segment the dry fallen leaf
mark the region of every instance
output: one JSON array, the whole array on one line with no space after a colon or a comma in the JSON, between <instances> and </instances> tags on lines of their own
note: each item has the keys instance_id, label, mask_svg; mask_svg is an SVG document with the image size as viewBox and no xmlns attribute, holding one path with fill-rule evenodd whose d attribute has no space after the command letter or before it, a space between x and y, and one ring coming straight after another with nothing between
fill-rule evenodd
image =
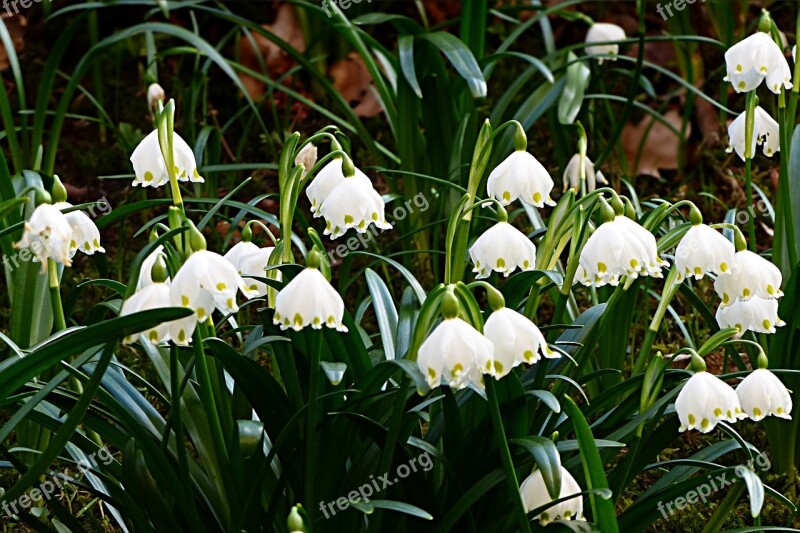
<instances>
[{"instance_id":1,"label":"dry fallen leaf","mask_svg":"<svg viewBox=\"0 0 800 533\"><path fill-rule=\"evenodd\" d=\"M424 9L427 14L429 19L432 24L439 24L445 21L453 19L461 15L462 8L460 0L423 0Z\"/></svg>"},{"instance_id":2,"label":"dry fallen leaf","mask_svg":"<svg viewBox=\"0 0 800 533\"><path fill-rule=\"evenodd\" d=\"M659 169L676 169L678 165L678 152L680 148L680 139L669 127L647 115L636 125L628 124L624 127L621 138L622 144L629 162L635 167L631 169L633 175L645 174L660 177ZM682 118L676 110L670 110L664 116L665 120L680 132ZM640 143L644 137L644 144L638 161L635 162ZM688 124L685 134L688 139L691 132L691 125Z\"/></svg>"},{"instance_id":3,"label":"dry fallen leaf","mask_svg":"<svg viewBox=\"0 0 800 533\"><path fill-rule=\"evenodd\" d=\"M282 49L268 38L252 32L249 37L244 35L239 41L240 62L251 70L262 71L262 62L271 78L279 77L289 71L294 64L294 60ZM283 4L278 7L275 23L261 26L271 32L300 52L305 52L306 44L297 17L295 9L291 4ZM244 73L240 73L240 78L248 93L254 101L260 99L265 94L265 84L258 80Z\"/></svg>"},{"instance_id":4,"label":"dry fallen leaf","mask_svg":"<svg viewBox=\"0 0 800 533\"><path fill-rule=\"evenodd\" d=\"M698 125L702 134L704 146L708 148L716 148L720 142L720 137L718 115L718 111L706 100L701 98L697 98L694 103L695 107L695 114Z\"/></svg>"},{"instance_id":5,"label":"dry fallen leaf","mask_svg":"<svg viewBox=\"0 0 800 533\"><path fill-rule=\"evenodd\" d=\"M330 67L329 73L333 80L333 85L354 108L355 113L362 117L372 117L382 113L382 108L372 86L372 77L359 54L351 52L346 59L339 61Z\"/></svg>"},{"instance_id":6,"label":"dry fallen leaf","mask_svg":"<svg viewBox=\"0 0 800 533\"><path fill-rule=\"evenodd\" d=\"M20 14L16 15L10 15L7 13L3 13L2 18L7 28L16 52L18 53L22 51L25 45L24 36L27 25L27 21L26 17ZM9 56L7 51L4 46L0 43L0 70L6 70L9 66Z\"/></svg>"}]
</instances>

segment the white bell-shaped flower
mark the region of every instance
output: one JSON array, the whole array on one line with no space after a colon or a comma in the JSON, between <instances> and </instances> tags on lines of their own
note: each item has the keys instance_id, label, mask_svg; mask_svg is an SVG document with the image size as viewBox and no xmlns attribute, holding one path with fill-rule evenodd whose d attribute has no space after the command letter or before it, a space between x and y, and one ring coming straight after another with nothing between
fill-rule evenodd
<instances>
[{"instance_id":1,"label":"white bell-shaped flower","mask_svg":"<svg viewBox=\"0 0 800 533\"><path fill-rule=\"evenodd\" d=\"M469 250L469 255L475 265L473 271L477 273L477 278L487 278L493 270L500 272L506 277L518 267L523 271L534 269L536 260L536 248L532 241L523 233L507 222L498 222L478 238Z\"/></svg>"},{"instance_id":2,"label":"white bell-shaped flower","mask_svg":"<svg viewBox=\"0 0 800 533\"><path fill-rule=\"evenodd\" d=\"M736 392L726 383L707 371L701 371L695 373L684 385L679 394L675 403L675 408L680 421L679 431L684 431L688 429L695 429L703 433L708 433L721 421L735 422L747 416L741 408Z\"/></svg>"},{"instance_id":3,"label":"white bell-shaped flower","mask_svg":"<svg viewBox=\"0 0 800 533\"><path fill-rule=\"evenodd\" d=\"M323 325L345 333L347 329L343 323L344 305L342 298L318 269L309 267L304 269L279 292L276 298L273 323L280 326L282 330L291 329L298 331L310 325L314 329L321 329Z\"/></svg>"},{"instance_id":4,"label":"white bell-shaped flower","mask_svg":"<svg viewBox=\"0 0 800 533\"><path fill-rule=\"evenodd\" d=\"M736 392L743 410L752 420L759 421L770 415L786 419L791 419L792 403L790 392L775 374L765 368L758 368L743 379L736 389Z\"/></svg>"},{"instance_id":5,"label":"white bell-shaped flower","mask_svg":"<svg viewBox=\"0 0 800 533\"><path fill-rule=\"evenodd\" d=\"M615 220L616 223L622 225L629 233L632 237L640 243L644 251L644 256L645 260L642 264L640 274L658 278L663 277L661 269L670 263L660 258L658 254L657 243L654 235L639 224L633 220L625 216L618 216Z\"/></svg>"},{"instance_id":6,"label":"white bell-shaped flower","mask_svg":"<svg viewBox=\"0 0 800 533\"><path fill-rule=\"evenodd\" d=\"M462 319L456 317L443 319L426 339L419 348L417 362L420 369L427 379L428 385L432 388L438 387L443 379L451 388L460 389L471 384L476 387L483 389L482 373L494 376L496 372L494 365L494 347L491 341Z\"/></svg>"},{"instance_id":7,"label":"white bell-shaped flower","mask_svg":"<svg viewBox=\"0 0 800 533\"><path fill-rule=\"evenodd\" d=\"M731 274L719 276L714 283L715 289L722 300L722 306L732 305L736 299L747 300L754 296L758 296L765 299L776 299L784 295L781 290L782 278L780 270L771 262L757 254L748 250L744 250L734 253Z\"/></svg>"},{"instance_id":8,"label":"white bell-shaped flower","mask_svg":"<svg viewBox=\"0 0 800 533\"><path fill-rule=\"evenodd\" d=\"M716 313L716 320L721 328L735 327L739 329L739 337L746 331L750 330L761 333L775 333L777 328L786 324L778 315L778 301L774 299L765 299L758 296L753 296L747 300L735 299L731 305L720 305Z\"/></svg>"},{"instance_id":9,"label":"white bell-shaped flower","mask_svg":"<svg viewBox=\"0 0 800 533\"><path fill-rule=\"evenodd\" d=\"M316 175L306 189L306 194L311 204L310 210L314 214L315 218L321 217L320 208L331 192L346 179L343 172L343 158L334 158L323 167ZM372 184L370 180L362 171L355 167L355 173L353 177L372 188Z\"/></svg>"},{"instance_id":10,"label":"white bell-shaped flower","mask_svg":"<svg viewBox=\"0 0 800 533\"><path fill-rule=\"evenodd\" d=\"M523 202L541 208L546 204L552 206L556 203L549 197L554 185L553 180L542 164L531 154L523 150L517 150L509 156L490 173L487 184L487 193L505 206L519 198Z\"/></svg>"},{"instance_id":11,"label":"white bell-shaped flower","mask_svg":"<svg viewBox=\"0 0 800 533\"><path fill-rule=\"evenodd\" d=\"M73 211L64 214L72 229L72 238L70 242L70 253L72 258L79 249L83 254L92 255L96 252L104 253L105 249L100 245L100 232L96 225L88 215L82 211ZM74 206L67 202L58 202L52 205L58 209L63 210Z\"/></svg>"},{"instance_id":12,"label":"white bell-shaped flower","mask_svg":"<svg viewBox=\"0 0 800 533\"><path fill-rule=\"evenodd\" d=\"M335 239L345 234L348 229L354 228L359 233L366 233L369 225L373 224L378 228L386 230L393 227L385 220L385 203L379 193L372 187L371 183L367 183L355 177L346 178L333 189L320 207L319 211L326 220L326 228L323 233Z\"/></svg>"},{"instance_id":13,"label":"white bell-shaped flower","mask_svg":"<svg viewBox=\"0 0 800 533\"><path fill-rule=\"evenodd\" d=\"M691 227L681 240L676 249L675 258L675 263L678 273L678 282L693 276L699 281L705 274L711 272L720 277L731 273L734 266L734 256L735 250L734 245L719 232L705 224L696 224Z\"/></svg>"},{"instance_id":14,"label":"white bell-shaped flower","mask_svg":"<svg viewBox=\"0 0 800 533\"><path fill-rule=\"evenodd\" d=\"M640 225L624 216L617 216L613 221L601 224L590 237L582 250L576 275L576 281L588 286L618 285L621 276L637 277L642 276L662 277L661 268L667 264L658 255L655 237Z\"/></svg>"},{"instance_id":15,"label":"white bell-shaped flower","mask_svg":"<svg viewBox=\"0 0 800 533\"><path fill-rule=\"evenodd\" d=\"M774 93L779 94L782 87L788 90L792 88L791 73L788 63L781 49L767 33L757 32L728 49L725 55L727 74L724 81L730 81L737 92L748 92L757 88L765 78L768 89Z\"/></svg>"},{"instance_id":16,"label":"white bell-shaped flower","mask_svg":"<svg viewBox=\"0 0 800 533\"><path fill-rule=\"evenodd\" d=\"M567 497L574 494L578 496L552 506L535 517L543 527L556 520L585 520L583 513L583 497L579 495L582 490L580 486L568 470L561 466L561 485L558 499ZM520 494L526 512L530 512L553 501L548 492L541 470L537 469L523 481L520 487Z\"/></svg>"},{"instance_id":17,"label":"white bell-shaped flower","mask_svg":"<svg viewBox=\"0 0 800 533\"><path fill-rule=\"evenodd\" d=\"M580 175L580 154L576 153L572 157L565 168L563 176L563 186L565 191L571 188L577 191L581 190ZM590 193L594 191L597 183L606 184L608 183L601 171L596 171L593 162L586 155L584 158L584 169L586 184L586 192Z\"/></svg>"},{"instance_id":18,"label":"white bell-shaped flower","mask_svg":"<svg viewBox=\"0 0 800 533\"><path fill-rule=\"evenodd\" d=\"M239 289L248 299L256 296L257 292L248 287L233 265L217 253L203 250L192 253L175 276L171 284L171 296L173 305L191 308L196 310L201 321L206 319L213 311L214 307L226 314L237 312L239 308L236 302L236 294Z\"/></svg>"},{"instance_id":19,"label":"white bell-shaped flower","mask_svg":"<svg viewBox=\"0 0 800 533\"><path fill-rule=\"evenodd\" d=\"M166 254L162 245L159 245L156 249L147 256L142 263L137 282L137 292L145 287L154 283L152 276L152 269L160 257L166 260ZM164 282L169 284L169 278Z\"/></svg>"},{"instance_id":20,"label":"white bell-shaped flower","mask_svg":"<svg viewBox=\"0 0 800 533\"><path fill-rule=\"evenodd\" d=\"M602 64L605 60L615 61L619 52L619 43L601 44L590 44L593 43L606 43L610 41L621 41L626 39L626 35L623 28L615 24L609 23L594 23L587 32L586 39L587 44L586 49L587 54L602 56L597 58L598 64Z\"/></svg>"},{"instance_id":21,"label":"white bell-shaped flower","mask_svg":"<svg viewBox=\"0 0 800 533\"><path fill-rule=\"evenodd\" d=\"M522 363L533 364L539 361L542 356L549 358L559 358L560 354L550 349L544 337L536 325L527 318L514 310L504 307L493 312L487 320L484 326L484 335L491 341L495 348L494 357L495 377L499 379L508 374L515 367Z\"/></svg>"},{"instance_id":22,"label":"white bell-shaped flower","mask_svg":"<svg viewBox=\"0 0 800 533\"><path fill-rule=\"evenodd\" d=\"M769 157L780 150L779 125L770 115L759 106L756 106L754 112L753 135L751 142L750 151L751 156L755 155L757 145L762 145L763 154ZM728 127L729 145L726 151L730 153L735 150L741 159L745 161L746 127L746 113L742 112Z\"/></svg>"},{"instance_id":23,"label":"white bell-shaped flower","mask_svg":"<svg viewBox=\"0 0 800 533\"><path fill-rule=\"evenodd\" d=\"M135 186L140 185L144 187L158 187L170 182L165 162L159 145L158 130L154 130L144 138L136 148L130 158L134 168L135 178L131 185ZM191 148L177 133L173 132L173 156L175 167L175 174L179 181L204 182L198 171L194 155Z\"/></svg>"},{"instance_id":24,"label":"white bell-shaped flower","mask_svg":"<svg viewBox=\"0 0 800 533\"><path fill-rule=\"evenodd\" d=\"M44 270L48 257L67 266L71 266L73 229L67 217L56 206L49 204L42 204L36 207L31 217L24 225L24 230L21 240L15 245L17 249L29 248L37 261L41 262Z\"/></svg>"},{"instance_id":25,"label":"white bell-shaped flower","mask_svg":"<svg viewBox=\"0 0 800 533\"><path fill-rule=\"evenodd\" d=\"M164 283L152 283L134 293L131 297L124 301L119 316L126 316L138 312L175 306L170 296L170 286ZM142 337L152 344L157 345L171 340L179 345L189 345L196 326L198 318L197 312L184 318L163 323L141 333ZM127 344L135 341L137 335L132 335L123 340Z\"/></svg>"},{"instance_id":26,"label":"white bell-shaped flower","mask_svg":"<svg viewBox=\"0 0 800 533\"><path fill-rule=\"evenodd\" d=\"M262 297L266 295L269 287L263 282L247 276L266 277L266 270L271 255L275 247L268 247L262 248L249 241L240 241L229 250L224 256L237 270L239 274L245 278L245 281L251 291L255 291L258 297ZM280 279L280 272L275 279Z\"/></svg>"}]
</instances>

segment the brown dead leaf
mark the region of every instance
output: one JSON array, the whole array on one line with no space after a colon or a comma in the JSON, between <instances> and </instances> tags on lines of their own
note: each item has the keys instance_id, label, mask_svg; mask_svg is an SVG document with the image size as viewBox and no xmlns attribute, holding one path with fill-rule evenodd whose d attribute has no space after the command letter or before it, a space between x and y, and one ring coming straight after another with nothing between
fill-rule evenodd
<instances>
[{"instance_id":1,"label":"brown dead leaf","mask_svg":"<svg viewBox=\"0 0 800 533\"><path fill-rule=\"evenodd\" d=\"M720 136L718 116L717 110L706 100L701 98L697 98L694 103L695 107L695 113L697 122L703 137L703 144L708 148L714 148L718 146L720 142Z\"/></svg>"},{"instance_id":2,"label":"brown dead leaf","mask_svg":"<svg viewBox=\"0 0 800 533\"><path fill-rule=\"evenodd\" d=\"M676 169L678 165L678 152L680 148L680 139L669 127L647 115L637 124L626 124L622 132L621 141L629 162L635 162L635 167L631 169L634 175L644 174L660 177L659 169ZM679 113L675 110L670 110L664 116L665 120L680 131L682 119ZM646 137L638 162L635 161L640 143ZM685 133L688 139L691 132L691 125L688 125Z\"/></svg>"},{"instance_id":3,"label":"brown dead leaf","mask_svg":"<svg viewBox=\"0 0 800 533\"><path fill-rule=\"evenodd\" d=\"M460 0L424 0L423 5L431 24L437 25L445 21L453 19L461 14L462 7Z\"/></svg>"},{"instance_id":4,"label":"brown dead leaf","mask_svg":"<svg viewBox=\"0 0 800 533\"><path fill-rule=\"evenodd\" d=\"M24 36L27 25L27 21L26 17L20 14L14 15L3 13L2 18L7 28L16 52L18 53L22 51L25 45ZM0 44L0 70L6 70L9 66L9 56L7 51L4 46Z\"/></svg>"},{"instance_id":5,"label":"brown dead leaf","mask_svg":"<svg viewBox=\"0 0 800 533\"><path fill-rule=\"evenodd\" d=\"M337 62L329 68L329 73L333 80L333 85L354 108L355 113L362 117L374 117L382 112L382 108L372 86L373 79L359 54L351 52L346 59Z\"/></svg>"},{"instance_id":6,"label":"brown dead leaf","mask_svg":"<svg viewBox=\"0 0 800 533\"><path fill-rule=\"evenodd\" d=\"M291 56L269 39L259 34L251 33L249 37L245 36L241 38L239 43L240 61L244 66L256 71L262 71L262 60L270 77L277 78L289 71L295 63ZM261 26L271 32L300 52L305 52L306 44L297 17L295 8L290 4L281 4L277 9L277 15L274 23ZM252 99L257 100L264 96L265 88L264 83L244 73L240 73L240 78L248 93Z\"/></svg>"}]
</instances>

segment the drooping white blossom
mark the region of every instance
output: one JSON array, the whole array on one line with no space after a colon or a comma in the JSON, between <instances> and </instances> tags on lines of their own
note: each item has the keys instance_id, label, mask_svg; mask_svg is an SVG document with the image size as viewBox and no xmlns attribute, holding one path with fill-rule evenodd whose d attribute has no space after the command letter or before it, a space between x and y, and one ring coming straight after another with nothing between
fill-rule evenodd
<instances>
[{"instance_id":1,"label":"drooping white blossom","mask_svg":"<svg viewBox=\"0 0 800 533\"><path fill-rule=\"evenodd\" d=\"M476 278L487 278L493 270L500 272L506 277L518 267L523 271L534 269L536 260L536 248L532 241L523 233L507 222L498 222L478 238L469 250L469 254L474 264L474 270L477 274Z\"/></svg>"},{"instance_id":2,"label":"drooping white blossom","mask_svg":"<svg viewBox=\"0 0 800 533\"><path fill-rule=\"evenodd\" d=\"M721 421L735 422L747 416L743 411L736 393L729 385L712 374L706 371L695 372L684 385L676 399L675 406L680 422L679 432L689 429L695 429L703 433L708 433Z\"/></svg>"},{"instance_id":3,"label":"drooping white blossom","mask_svg":"<svg viewBox=\"0 0 800 533\"><path fill-rule=\"evenodd\" d=\"M494 357L495 377L499 379L508 374L515 367L522 363L533 364L539 361L542 356L546 358L559 358L560 354L550 349L544 337L536 325L527 318L514 310L505 307L493 312L487 320L484 326L484 334L494 345Z\"/></svg>"},{"instance_id":4,"label":"drooping white blossom","mask_svg":"<svg viewBox=\"0 0 800 533\"><path fill-rule=\"evenodd\" d=\"M138 312L175 306L170 295L170 286L165 283L158 282L147 285L123 302L120 313L121 317ZM184 318L160 324L140 333L143 339L155 345L162 344L170 340L179 345L189 345L198 320L198 314L194 313ZM124 339L125 344L136 341L137 335L131 335Z\"/></svg>"},{"instance_id":5,"label":"drooping white blossom","mask_svg":"<svg viewBox=\"0 0 800 533\"><path fill-rule=\"evenodd\" d=\"M525 203L541 208L545 205L555 205L554 201L549 197L554 185L553 180L542 164L531 154L523 150L518 150L510 155L491 172L487 184L487 193L505 206L518 199Z\"/></svg>"},{"instance_id":6,"label":"drooping white blossom","mask_svg":"<svg viewBox=\"0 0 800 533\"><path fill-rule=\"evenodd\" d=\"M574 497L552 506L535 517L543 527L556 520L585 520L583 513L583 497L579 495L582 490L580 486L568 470L561 466L561 485L558 499L567 497L571 495L577 495ZM520 494L526 512L530 512L553 501L548 492L541 470L537 469L523 481L520 487Z\"/></svg>"},{"instance_id":7,"label":"drooping white blossom","mask_svg":"<svg viewBox=\"0 0 800 533\"><path fill-rule=\"evenodd\" d=\"M736 392L743 410L753 421L759 421L770 415L786 419L791 419L792 403L790 393L777 376L766 368L761 368L755 370L746 377L742 381L736 388Z\"/></svg>"},{"instance_id":8,"label":"drooping white blossom","mask_svg":"<svg viewBox=\"0 0 800 533\"><path fill-rule=\"evenodd\" d=\"M419 348L417 363L431 388L438 387L443 379L452 389L461 389L471 384L476 387L483 388L482 374L496 375L494 363L494 347L491 341L462 319L457 318L446 318L432 331Z\"/></svg>"},{"instance_id":9,"label":"drooping white blossom","mask_svg":"<svg viewBox=\"0 0 800 533\"><path fill-rule=\"evenodd\" d=\"M234 266L220 255L210 251L203 250L192 253L175 276L171 284L171 298L174 306L186 307L196 310L200 321L205 320L213 311L215 307L225 314L237 312L239 308L236 302L236 294L238 289L246 298L251 298L257 295L257 291L250 289L239 274Z\"/></svg>"},{"instance_id":10,"label":"drooping white blossom","mask_svg":"<svg viewBox=\"0 0 800 533\"><path fill-rule=\"evenodd\" d=\"M758 296L753 296L747 300L736 299L729 305L720 305L716 313L716 320L721 328L735 327L739 329L739 336L750 330L760 333L775 333L777 328L786 324L778 315L778 301L774 299L765 299Z\"/></svg>"},{"instance_id":11,"label":"drooping white blossom","mask_svg":"<svg viewBox=\"0 0 800 533\"><path fill-rule=\"evenodd\" d=\"M758 296L765 299L776 299L784 295L781 290L782 278L781 272L774 264L755 253L748 250L744 250L734 253L731 274L717 277L714 285L717 293L722 300L722 306L732 305L736 299L747 300L754 296Z\"/></svg>"},{"instance_id":12,"label":"drooping white blossom","mask_svg":"<svg viewBox=\"0 0 800 533\"><path fill-rule=\"evenodd\" d=\"M696 224L691 227L678 244L675 255L675 265L678 272L678 282L693 276L699 281L706 273L713 273L719 276L730 274L734 265L734 257L735 249L733 244L718 231L704 224Z\"/></svg>"},{"instance_id":13,"label":"drooping white blossom","mask_svg":"<svg viewBox=\"0 0 800 533\"><path fill-rule=\"evenodd\" d=\"M29 220L25 222L22 238L15 246L20 249L29 248L44 270L48 257L67 266L71 266L73 230L69 221L59 208L51 204L41 204L36 207Z\"/></svg>"},{"instance_id":14,"label":"drooping white blossom","mask_svg":"<svg viewBox=\"0 0 800 533\"><path fill-rule=\"evenodd\" d=\"M385 220L385 202L377 191L369 184L354 176L350 178L346 178L329 193L319 209L319 213L326 219L325 235L330 235L333 240L345 234L347 230L353 228L359 233L366 233L370 224L374 224L378 229L391 229L392 225Z\"/></svg>"},{"instance_id":15,"label":"drooping white blossom","mask_svg":"<svg viewBox=\"0 0 800 533\"><path fill-rule=\"evenodd\" d=\"M347 329L343 323L344 305L342 298L330 284L323 274L315 268L305 268L278 293L275 303L274 323L284 330L291 328L297 331L309 326L315 329L321 329L323 325L346 333Z\"/></svg>"},{"instance_id":16,"label":"drooping white blossom","mask_svg":"<svg viewBox=\"0 0 800 533\"><path fill-rule=\"evenodd\" d=\"M100 232L93 220L83 211L77 210L64 214L72 229L72 237L70 241L70 257L74 257L75 253L79 250L87 255L92 255L96 252L104 253L105 249L100 245ZM61 210L73 207L73 205L67 202L60 202L53 204L56 209Z\"/></svg>"},{"instance_id":17,"label":"drooping white blossom","mask_svg":"<svg viewBox=\"0 0 800 533\"><path fill-rule=\"evenodd\" d=\"M248 276L266 277L266 270L271 255L275 247L268 247L262 248L249 241L240 241L229 250L223 257L230 262L244 279L250 290L255 292L258 297L262 297L266 295L268 291L268 286L263 282ZM277 278L275 279L280 279L280 272Z\"/></svg>"},{"instance_id":18,"label":"drooping white blossom","mask_svg":"<svg viewBox=\"0 0 800 533\"><path fill-rule=\"evenodd\" d=\"M344 182L345 178L343 171L343 162L342 158L334 158L323 167L314 177L306 189L306 194L311 204L311 211L315 217L322 217L320 210L321 206L335 187ZM370 180L362 171L355 167L355 173L353 177L367 185L371 188L372 184Z\"/></svg>"},{"instance_id":19,"label":"drooping white blossom","mask_svg":"<svg viewBox=\"0 0 800 533\"><path fill-rule=\"evenodd\" d=\"M615 24L609 23L594 23L589 29L586 36L586 50L587 54L601 56L596 59L600 65L606 60L615 61L619 52L619 43L601 44L589 44L592 43L606 43L610 41L621 41L626 39L626 35L623 28Z\"/></svg>"},{"instance_id":20,"label":"drooping white blossom","mask_svg":"<svg viewBox=\"0 0 800 533\"><path fill-rule=\"evenodd\" d=\"M136 148L130 158L134 168L135 178L131 185L135 186L140 185L144 187L159 187L169 182L169 177L164 159L159 145L158 130L154 130L144 138ZM198 171L193 151L189 146L177 133L173 133L173 156L175 167L175 175L179 181L204 182Z\"/></svg>"},{"instance_id":21,"label":"drooping white blossom","mask_svg":"<svg viewBox=\"0 0 800 533\"><path fill-rule=\"evenodd\" d=\"M580 175L580 154L576 153L572 157L565 168L563 176L563 186L565 191L571 188L577 191L581 190ZM584 156L584 171L586 183L586 192L590 193L594 191L597 183L606 184L608 183L600 170L596 171L593 162L589 157Z\"/></svg>"},{"instance_id":22,"label":"drooping white blossom","mask_svg":"<svg viewBox=\"0 0 800 533\"><path fill-rule=\"evenodd\" d=\"M792 88L791 73L788 63L782 51L769 34L762 32L757 32L728 49L725 55L727 74L724 81L730 81L736 92L748 92L754 90L765 80L770 91L777 94L784 88L788 90Z\"/></svg>"},{"instance_id":23,"label":"drooping white blossom","mask_svg":"<svg viewBox=\"0 0 800 533\"><path fill-rule=\"evenodd\" d=\"M620 278L626 276L634 278L642 276L662 277L661 268L667 264L658 255L655 237L640 225L624 216L616 216L614 220L600 225L590 237L582 250L576 275L576 281L588 286L618 285Z\"/></svg>"},{"instance_id":24,"label":"drooping white blossom","mask_svg":"<svg viewBox=\"0 0 800 533\"><path fill-rule=\"evenodd\" d=\"M750 147L750 156L754 157L757 145L762 145L764 155L770 157L776 152L780 150L779 125L770 115L757 105L754 111L753 134ZM742 112L728 127L729 145L726 151L730 153L734 150L741 159L745 161L746 141L746 113Z\"/></svg>"}]
</instances>

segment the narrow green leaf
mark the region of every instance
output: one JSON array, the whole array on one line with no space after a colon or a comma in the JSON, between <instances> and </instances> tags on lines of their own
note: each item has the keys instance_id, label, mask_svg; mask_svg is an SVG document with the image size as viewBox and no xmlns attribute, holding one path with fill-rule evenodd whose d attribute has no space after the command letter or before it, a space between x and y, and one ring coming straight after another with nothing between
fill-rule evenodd
<instances>
[{"instance_id":1,"label":"narrow green leaf","mask_svg":"<svg viewBox=\"0 0 800 533\"><path fill-rule=\"evenodd\" d=\"M566 83L558 107L558 119L561 124L573 124L578 115L583 102L585 91L588 85L591 71L582 61L578 61L574 53L570 52L567 60L570 65L567 69L566 76Z\"/></svg>"},{"instance_id":2,"label":"narrow green leaf","mask_svg":"<svg viewBox=\"0 0 800 533\"><path fill-rule=\"evenodd\" d=\"M608 483L601 458L596 445L590 428L582 412L569 396L565 396L563 404L565 412L573 424L578 442L588 489L608 489ZM590 494L590 499L594 520L604 533L619 533L619 528L613 501Z\"/></svg>"}]
</instances>

